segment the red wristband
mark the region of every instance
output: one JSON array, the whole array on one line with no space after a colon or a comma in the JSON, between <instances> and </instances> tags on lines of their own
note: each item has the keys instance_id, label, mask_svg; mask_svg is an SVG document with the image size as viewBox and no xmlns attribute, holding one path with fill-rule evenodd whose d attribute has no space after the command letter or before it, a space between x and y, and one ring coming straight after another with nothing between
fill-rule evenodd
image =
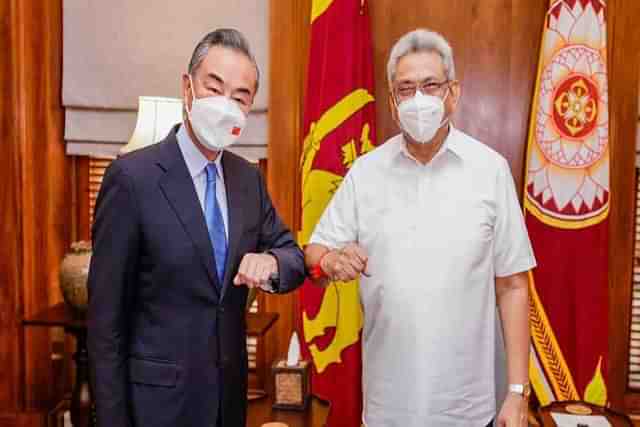
<instances>
[{"instance_id":1,"label":"red wristband","mask_svg":"<svg viewBox=\"0 0 640 427\"><path fill-rule=\"evenodd\" d=\"M320 280L328 277L327 273L322 269L321 265L323 258L331 252L327 251L320 259L318 263L311 268L310 273L310 277L315 280Z\"/></svg>"}]
</instances>

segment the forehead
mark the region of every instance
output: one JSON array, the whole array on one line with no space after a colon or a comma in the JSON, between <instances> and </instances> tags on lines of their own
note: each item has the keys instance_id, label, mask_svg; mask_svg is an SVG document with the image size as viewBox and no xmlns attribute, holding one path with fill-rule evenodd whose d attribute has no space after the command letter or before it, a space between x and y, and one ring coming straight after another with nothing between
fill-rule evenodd
<instances>
[{"instance_id":1,"label":"forehead","mask_svg":"<svg viewBox=\"0 0 640 427\"><path fill-rule=\"evenodd\" d=\"M437 52L431 51L425 51L421 52L412 52L400 58L396 67L395 82L408 81L421 81L429 79L441 80L446 79L446 75L444 63L441 56Z\"/></svg>"},{"instance_id":2,"label":"forehead","mask_svg":"<svg viewBox=\"0 0 640 427\"><path fill-rule=\"evenodd\" d=\"M223 80L225 84L233 88L250 88L252 93L256 85L257 75L255 66L251 60L243 53L236 50L218 46L212 46L205 57L197 68L196 75L203 80L208 78L209 74L214 74L218 76Z\"/></svg>"}]
</instances>

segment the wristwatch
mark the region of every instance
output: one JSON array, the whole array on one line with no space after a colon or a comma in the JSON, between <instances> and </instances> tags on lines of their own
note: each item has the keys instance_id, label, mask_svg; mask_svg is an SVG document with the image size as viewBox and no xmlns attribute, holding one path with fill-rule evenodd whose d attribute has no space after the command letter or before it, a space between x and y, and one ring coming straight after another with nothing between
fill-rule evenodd
<instances>
[{"instance_id":1,"label":"wristwatch","mask_svg":"<svg viewBox=\"0 0 640 427\"><path fill-rule=\"evenodd\" d=\"M523 398L528 399L530 395L531 391L529 383L526 383L522 384L509 384L508 389L509 392L521 395Z\"/></svg>"},{"instance_id":2,"label":"wristwatch","mask_svg":"<svg viewBox=\"0 0 640 427\"><path fill-rule=\"evenodd\" d=\"M266 284L259 287L264 291L270 293L276 293L279 291L280 283L279 270L271 274ZM278 263L278 259L276 255L269 250L263 253L270 255L275 258L277 264Z\"/></svg>"}]
</instances>

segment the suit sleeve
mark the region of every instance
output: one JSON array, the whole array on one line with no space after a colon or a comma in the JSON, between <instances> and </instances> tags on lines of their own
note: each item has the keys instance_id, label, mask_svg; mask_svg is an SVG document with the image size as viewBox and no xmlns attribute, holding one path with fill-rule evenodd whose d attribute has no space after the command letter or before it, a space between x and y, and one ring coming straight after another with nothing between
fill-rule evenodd
<instances>
[{"instance_id":1,"label":"suit sleeve","mask_svg":"<svg viewBox=\"0 0 640 427\"><path fill-rule=\"evenodd\" d=\"M261 215L262 219L259 242L259 250L263 252L266 251L275 256L278 262L279 274L279 281L276 292L285 293L293 290L301 285L305 278L304 254L294 239L290 231L283 223L276 211L272 203L261 174L257 172L259 183L259 187L261 203Z\"/></svg>"},{"instance_id":2,"label":"suit sleeve","mask_svg":"<svg viewBox=\"0 0 640 427\"><path fill-rule=\"evenodd\" d=\"M135 279L139 242L138 214L131 180L121 168L116 160L106 172L98 198L93 229L93 250L88 281L89 306L88 313L88 345L91 375L97 411L97 427L122 427L131 425L128 403L127 388L127 343L129 328L127 313L131 307L133 283Z\"/></svg>"}]
</instances>

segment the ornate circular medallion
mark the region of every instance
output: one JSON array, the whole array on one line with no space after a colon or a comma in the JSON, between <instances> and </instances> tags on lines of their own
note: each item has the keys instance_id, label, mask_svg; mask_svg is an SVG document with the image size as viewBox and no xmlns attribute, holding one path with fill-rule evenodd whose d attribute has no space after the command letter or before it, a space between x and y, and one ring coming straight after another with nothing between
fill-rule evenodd
<instances>
[{"instance_id":1,"label":"ornate circular medallion","mask_svg":"<svg viewBox=\"0 0 640 427\"><path fill-rule=\"evenodd\" d=\"M534 117L534 144L529 151L527 175L526 208L544 222L563 228L581 228L598 222L607 215L609 201L608 122L608 93L605 51L593 48L585 44L570 44L565 42L572 37L557 39L558 47L549 58L541 71Z\"/></svg>"},{"instance_id":2,"label":"ornate circular medallion","mask_svg":"<svg viewBox=\"0 0 640 427\"><path fill-rule=\"evenodd\" d=\"M581 140L591 134L595 128L597 123L596 120L598 112L598 102L599 96L597 87L585 76L577 74L572 74L559 85L554 95L553 112L552 116L557 129L564 137L570 139Z\"/></svg>"},{"instance_id":3,"label":"ornate circular medallion","mask_svg":"<svg viewBox=\"0 0 640 427\"><path fill-rule=\"evenodd\" d=\"M546 159L562 168L585 168L600 160L606 149L608 141L608 126L599 119L607 116L607 111L602 111L606 106L606 101L600 93L607 93L606 77L598 82L593 81L593 69L604 70L605 66L598 51L582 45L566 47L558 52L542 74L542 87L550 92L541 100L546 105L539 105L537 120L537 142ZM558 79L559 75L563 75L562 80ZM575 60L580 58L581 64ZM551 133L548 125L552 126ZM588 73L583 69L588 68Z\"/></svg>"}]
</instances>

